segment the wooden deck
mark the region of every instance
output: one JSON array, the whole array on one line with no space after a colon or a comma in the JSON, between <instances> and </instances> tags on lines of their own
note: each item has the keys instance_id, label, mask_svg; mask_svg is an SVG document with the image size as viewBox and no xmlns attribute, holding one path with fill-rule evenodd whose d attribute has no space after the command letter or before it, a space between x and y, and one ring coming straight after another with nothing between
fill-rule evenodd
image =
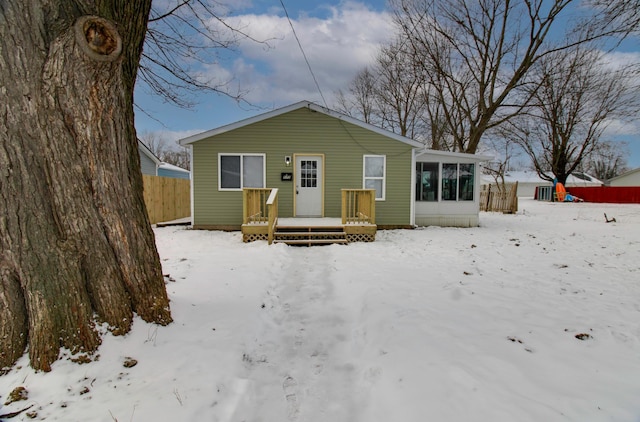
<instances>
[{"instance_id":1,"label":"wooden deck","mask_svg":"<svg viewBox=\"0 0 640 422\"><path fill-rule=\"evenodd\" d=\"M272 243L283 243L291 245L302 245L307 246L333 244L346 244L354 242L374 242L378 226L374 224L342 224L341 218L280 218L276 224ZM248 242L259 240L268 240L268 223L250 223L242 225L243 241Z\"/></svg>"},{"instance_id":2,"label":"wooden deck","mask_svg":"<svg viewBox=\"0 0 640 422\"><path fill-rule=\"evenodd\" d=\"M377 229L375 222L375 191L370 189L342 189L342 218L278 218L278 189L260 188L245 188L243 192L243 219L242 230L244 243L259 240L266 240L270 243L284 243L294 245L344 244L354 242L374 242Z\"/></svg>"}]
</instances>

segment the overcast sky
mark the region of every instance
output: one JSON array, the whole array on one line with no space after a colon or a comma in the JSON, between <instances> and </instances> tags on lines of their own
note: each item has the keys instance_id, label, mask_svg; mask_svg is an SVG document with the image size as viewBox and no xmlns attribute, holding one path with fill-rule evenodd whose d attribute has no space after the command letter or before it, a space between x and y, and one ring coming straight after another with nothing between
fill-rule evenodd
<instances>
[{"instance_id":1,"label":"overcast sky","mask_svg":"<svg viewBox=\"0 0 640 422\"><path fill-rule=\"evenodd\" d=\"M340 89L345 89L358 71L373 61L378 46L392 37L391 17L385 9L385 0L348 1L330 0L283 0L285 6L315 76L319 90L308 68L279 0L235 0L226 21L233 27L242 28L255 39L267 40L266 44L246 40L241 42L235 50L225 53L224 60L203 70L206 77L221 81L230 81L232 89L238 87L246 92L245 100L263 109L246 106L220 95L209 94L200 96L195 109L185 110L164 103L160 98L147 95L140 90L136 90L136 104L152 117L136 109L136 125L139 136L151 132L161 132L161 137L173 140L231 123L276 108L307 99L323 105L323 96L329 107L335 106L335 93ZM631 167L640 167L640 125L620 127L619 132L630 144L633 153L628 162ZM636 62L640 56L640 46L628 42L625 54L634 54ZM623 60L629 58L620 54L617 59Z\"/></svg>"}]
</instances>

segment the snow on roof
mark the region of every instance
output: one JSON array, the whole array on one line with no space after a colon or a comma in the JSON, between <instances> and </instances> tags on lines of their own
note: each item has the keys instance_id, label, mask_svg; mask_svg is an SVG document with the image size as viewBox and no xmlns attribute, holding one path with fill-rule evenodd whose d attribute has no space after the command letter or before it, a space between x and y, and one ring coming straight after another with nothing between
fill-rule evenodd
<instances>
[{"instance_id":1,"label":"snow on roof","mask_svg":"<svg viewBox=\"0 0 640 422\"><path fill-rule=\"evenodd\" d=\"M180 172L188 174L190 173L190 171L177 166L164 162L159 163L159 168Z\"/></svg>"},{"instance_id":2,"label":"snow on roof","mask_svg":"<svg viewBox=\"0 0 640 422\"><path fill-rule=\"evenodd\" d=\"M636 169L631 170L614 177L608 180L610 181L608 182L613 181L623 178L627 177L638 172L640 172L640 168L636 168Z\"/></svg>"},{"instance_id":3,"label":"snow on roof","mask_svg":"<svg viewBox=\"0 0 640 422\"><path fill-rule=\"evenodd\" d=\"M505 183L513 183L517 182L523 184L531 184L550 185L553 183L542 178L534 171L510 171L505 174ZM573 186L599 186L603 184L603 182L592 176L582 172L575 172L567 177L566 185ZM495 181L493 177L489 175L483 175L481 180L485 183L494 183Z\"/></svg>"}]
</instances>

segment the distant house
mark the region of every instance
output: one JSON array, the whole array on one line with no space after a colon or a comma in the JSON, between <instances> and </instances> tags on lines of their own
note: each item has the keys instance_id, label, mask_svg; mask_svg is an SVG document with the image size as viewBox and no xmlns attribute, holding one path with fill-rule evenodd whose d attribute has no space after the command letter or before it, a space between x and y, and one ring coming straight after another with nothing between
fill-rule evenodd
<instances>
[{"instance_id":1,"label":"distant house","mask_svg":"<svg viewBox=\"0 0 640 422\"><path fill-rule=\"evenodd\" d=\"M138 140L138 147L140 158L141 168L142 174L165 177L186 179L190 179L190 171L181 168L161 161L142 141Z\"/></svg>"},{"instance_id":2,"label":"distant house","mask_svg":"<svg viewBox=\"0 0 640 422\"><path fill-rule=\"evenodd\" d=\"M607 185L609 186L636 187L640 186L640 168L632 170L618 176L610 179L607 181Z\"/></svg>"},{"instance_id":3,"label":"distant house","mask_svg":"<svg viewBox=\"0 0 640 422\"><path fill-rule=\"evenodd\" d=\"M344 190L372 189L375 197L375 222L379 228L400 228L434 224L464 226L478 226L480 173L477 165L486 157L426 150L423 144L307 101L302 102L182 139L179 144L192 148L192 223L194 228L213 229L240 229L243 223L243 188L278 188L278 214L280 218L341 217L345 207Z\"/></svg>"},{"instance_id":4,"label":"distant house","mask_svg":"<svg viewBox=\"0 0 640 422\"><path fill-rule=\"evenodd\" d=\"M553 186L552 182L543 179L534 171L508 171L504 176L504 181L506 186L511 186L518 182L517 196L522 197L534 197L537 188L543 186ZM565 186L568 188L573 187L581 187L600 186L604 183L596 178L585 173L579 172L575 172L568 176ZM482 185L495 185L496 181L492 176L486 175L482 175Z\"/></svg>"}]
</instances>

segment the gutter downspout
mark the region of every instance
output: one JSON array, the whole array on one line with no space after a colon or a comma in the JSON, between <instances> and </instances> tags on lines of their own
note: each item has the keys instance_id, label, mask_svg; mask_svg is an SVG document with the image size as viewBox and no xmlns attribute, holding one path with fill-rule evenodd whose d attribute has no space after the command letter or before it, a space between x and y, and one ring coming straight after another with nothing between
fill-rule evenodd
<instances>
[{"instance_id":1,"label":"gutter downspout","mask_svg":"<svg viewBox=\"0 0 640 422\"><path fill-rule=\"evenodd\" d=\"M191 227L194 228L194 178L195 174L194 170L193 151L193 144L189 144L189 148L190 156L189 158L190 162L190 213Z\"/></svg>"},{"instance_id":2,"label":"gutter downspout","mask_svg":"<svg viewBox=\"0 0 640 422\"><path fill-rule=\"evenodd\" d=\"M415 220L415 210L416 200L415 196L416 176L416 158L420 151L419 149L412 149L411 170L410 198L410 222L411 226L416 227Z\"/></svg>"}]
</instances>

